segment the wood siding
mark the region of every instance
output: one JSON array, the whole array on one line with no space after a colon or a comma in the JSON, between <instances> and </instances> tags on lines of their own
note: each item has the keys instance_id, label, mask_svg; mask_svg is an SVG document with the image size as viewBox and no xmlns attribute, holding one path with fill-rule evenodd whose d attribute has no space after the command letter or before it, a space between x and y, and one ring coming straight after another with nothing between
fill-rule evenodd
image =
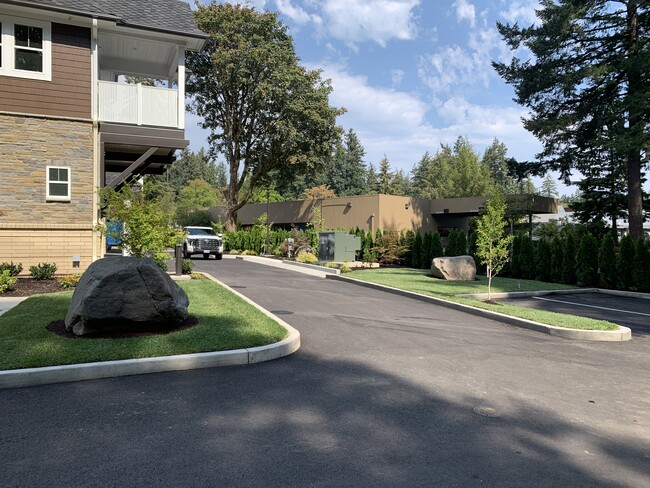
<instances>
[{"instance_id":1,"label":"wood siding","mask_svg":"<svg viewBox=\"0 0 650 488\"><path fill-rule=\"evenodd\" d=\"M91 32L88 28L52 23L52 81L44 81L4 76L0 76L0 111L39 115L90 119L91 115Z\"/></svg>"}]
</instances>

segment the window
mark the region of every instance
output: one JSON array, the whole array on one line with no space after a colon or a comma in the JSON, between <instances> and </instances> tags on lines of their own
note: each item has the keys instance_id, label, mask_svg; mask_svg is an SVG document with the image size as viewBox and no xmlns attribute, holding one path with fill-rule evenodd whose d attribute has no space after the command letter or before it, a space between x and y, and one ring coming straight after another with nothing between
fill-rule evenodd
<instances>
[{"instance_id":1,"label":"window","mask_svg":"<svg viewBox=\"0 0 650 488\"><path fill-rule=\"evenodd\" d=\"M35 20L0 16L0 75L51 81L51 23Z\"/></svg>"},{"instance_id":2,"label":"window","mask_svg":"<svg viewBox=\"0 0 650 488\"><path fill-rule=\"evenodd\" d=\"M51 201L71 201L71 172L69 167L65 167L47 166L46 170L47 174L46 200Z\"/></svg>"}]
</instances>

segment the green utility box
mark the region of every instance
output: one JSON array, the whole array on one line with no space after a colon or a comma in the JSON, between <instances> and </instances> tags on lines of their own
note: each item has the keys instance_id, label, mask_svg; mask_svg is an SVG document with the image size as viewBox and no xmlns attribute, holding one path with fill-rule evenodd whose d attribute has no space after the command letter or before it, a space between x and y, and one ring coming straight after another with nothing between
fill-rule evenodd
<instances>
[{"instance_id":1,"label":"green utility box","mask_svg":"<svg viewBox=\"0 0 650 488\"><path fill-rule=\"evenodd\" d=\"M349 262L355 261L355 252L361 249L361 238L344 232L318 232L319 237L318 256L320 261Z\"/></svg>"}]
</instances>

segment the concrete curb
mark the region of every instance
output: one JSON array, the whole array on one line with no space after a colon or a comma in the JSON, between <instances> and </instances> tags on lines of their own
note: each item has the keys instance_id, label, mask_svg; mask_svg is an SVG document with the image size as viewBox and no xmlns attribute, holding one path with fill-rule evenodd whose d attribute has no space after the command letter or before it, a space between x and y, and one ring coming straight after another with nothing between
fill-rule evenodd
<instances>
[{"instance_id":1,"label":"concrete curb","mask_svg":"<svg viewBox=\"0 0 650 488\"><path fill-rule=\"evenodd\" d=\"M627 297L631 298L650 299L650 294L646 293L627 291L593 288L577 288L575 289L547 290L541 291L508 292L496 293L491 293L491 298L522 298L539 296L552 295L582 294L593 293L599 293L607 295ZM487 299L487 293L482 294L467 294L457 295L460 297L480 299Z\"/></svg>"},{"instance_id":2,"label":"concrete curb","mask_svg":"<svg viewBox=\"0 0 650 488\"><path fill-rule=\"evenodd\" d=\"M348 282L370 288L389 292L398 295L411 298L449 308L485 318L496 320L511 325L551 335L568 339L591 341L618 342L626 341L631 339L631 329L621 326L615 331L600 331L571 329L553 326L540 323L466 305L392 287L341 276L328 276L329 279Z\"/></svg>"},{"instance_id":3,"label":"concrete curb","mask_svg":"<svg viewBox=\"0 0 650 488\"><path fill-rule=\"evenodd\" d=\"M333 275L335 270L332 270L325 267L326 271L319 269L319 267L311 265L302 265L302 263L290 263L274 259L257 256L247 256L236 255L235 258L241 260L248 261L269 266L280 268L287 270L322 278Z\"/></svg>"},{"instance_id":4,"label":"concrete curb","mask_svg":"<svg viewBox=\"0 0 650 488\"><path fill-rule=\"evenodd\" d=\"M17 305L29 297L0 297L0 315L1 315Z\"/></svg>"},{"instance_id":5,"label":"concrete curb","mask_svg":"<svg viewBox=\"0 0 650 488\"><path fill-rule=\"evenodd\" d=\"M288 337L279 342L264 346L228 351L211 352L115 361L109 361L37 368L29 368L16 370L0 371L0 389L95 379L153 373L250 364L268 361L290 355L300 348L300 334L296 329L252 301L208 274L202 273L210 280L221 285L284 327L288 333Z\"/></svg>"}]
</instances>

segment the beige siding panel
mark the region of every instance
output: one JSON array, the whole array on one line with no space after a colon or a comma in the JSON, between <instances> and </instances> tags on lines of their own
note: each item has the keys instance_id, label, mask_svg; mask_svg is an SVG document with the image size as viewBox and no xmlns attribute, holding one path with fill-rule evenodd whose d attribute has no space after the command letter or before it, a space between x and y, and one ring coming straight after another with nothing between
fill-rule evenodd
<instances>
[{"instance_id":1,"label":"beige siding panel","mask_svg":"<svg viewBox=\"0 0 650 488\"><path fill-rule=\"evenodd\" d=\"M92 262L92 245L93 235L92 228L82 231L73 231L42 229L26 230L6 229L0 228L0 262L12 261L16 263L20 262L23 267L23 275L29 275L29 267L41 263L53 263L57 265L57 275L70 274L83 272ZM80 260L79 267L73 267L72 257L79 254Z\"/></svg>"},{"instance_id":2,"label":"beige siding panel","mask_svg":"<svg viewBox=\"0 0 650 488\"><path fill-rule=\"evenodd\" d=\"M0 111L87 119L91 117L91 38L90 29L53 23L52 28L52 82L0 76Z\"/></svg>"}]
</instances>

